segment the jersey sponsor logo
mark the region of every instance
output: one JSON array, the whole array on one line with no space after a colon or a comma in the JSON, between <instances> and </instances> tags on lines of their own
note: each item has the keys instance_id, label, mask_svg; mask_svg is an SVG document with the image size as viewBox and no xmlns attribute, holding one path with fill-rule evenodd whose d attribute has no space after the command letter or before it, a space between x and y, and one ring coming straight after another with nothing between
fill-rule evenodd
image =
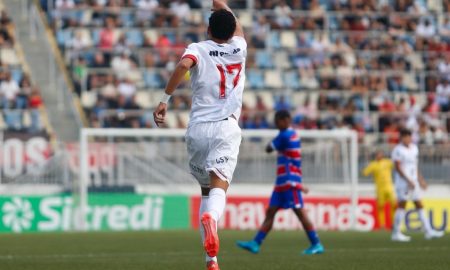
<instances>
[{"instance_id":1,"label":"jersey sponsor logo","mask_svg":"<svg viewBox=\"0 0 450 270\"><path fill-rule=\"evenodd\" d=\"M218 57L229 56L230 54L226 52L215 51L211 51L210 50L209 55L213 57Z\"/></svg>"},{"instance_id":2,"label":"jersey sponsor logo","mask_svg":"<svg viewBox=\"0 0 450 270\"><path fill-rule=\"evenodd\" d=\"M233 54L236 54L240 52L242 50L239 48L237 48L233 50Z\"/></svg>"}]
</instances>

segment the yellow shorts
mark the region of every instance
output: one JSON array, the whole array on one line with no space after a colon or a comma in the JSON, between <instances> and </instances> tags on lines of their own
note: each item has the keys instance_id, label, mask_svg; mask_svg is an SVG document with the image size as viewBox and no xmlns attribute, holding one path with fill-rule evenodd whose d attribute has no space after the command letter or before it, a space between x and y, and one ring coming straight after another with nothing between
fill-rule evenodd
<instances>
[{"instance_id":1,"label":"yellow shorts","mask_svg":"<svg viewBox=\"0 0 450 270\"><path fill-rule=\"evenodd\" d=\"M377 203L379 206L383 206L387 203L391 204L391 205L396 203L396 197L393 189L379 189L381 190L377 190Z\"/></svg>"}]
</instances>

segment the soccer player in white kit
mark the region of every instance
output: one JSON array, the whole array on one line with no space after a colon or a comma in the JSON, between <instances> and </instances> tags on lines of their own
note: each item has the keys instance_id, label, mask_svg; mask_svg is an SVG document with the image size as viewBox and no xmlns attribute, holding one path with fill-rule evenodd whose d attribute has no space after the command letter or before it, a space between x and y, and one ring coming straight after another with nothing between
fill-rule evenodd
<instances>
[{"instance_id":1,"label":"soccer player in white kit","mask_svg":"<svg viewBox=\"0 0 450 270\"><path fill-rule=\"evenodd\" d=\"M419 152L418 148L412 141L411 131L404 129L400 131L400 143L392 150L392 159L395 165L394 181L398 200L398 207L395 213L393 230L391 238L393 241L406 242L410 241L412 239L401 232L401 224L405 216L405 207L408 200L412 200L414 203L419 215L425 234L426 239L438 238L443 236L444 232L433 230L429 221L423 208L422 197L423 190L427 189L427 184L424 179L418 168L418 160Z\"/></svg>"},{"instance_id":2,"label":"soccer player in white kit","mask_svg":"<svg viewBox=\"0 0 450 270\"><path fill-rule=\"evenodd\" d=\"M198 180L202 191L202 199L200 209L200 230L206 255L207 270L218 270L217 256L219 249L219 239L217 233L217 222L223 213L226 202L226 192L232 179L236 165L241 141L241 130L238 124L242 106L242 98L245 82L245 66L247 47L242 27L224 0L214 0L212 14L209 20L208 34L209 40L201 42L190 44L183 55L167 84L164 97L154 112L154 119L158 125L163 123L167 109L167 104L172 94L184 78L186 73L190 70L192 92L192 106L186 139L191 174Z\"/></svg>"}]
</instances>

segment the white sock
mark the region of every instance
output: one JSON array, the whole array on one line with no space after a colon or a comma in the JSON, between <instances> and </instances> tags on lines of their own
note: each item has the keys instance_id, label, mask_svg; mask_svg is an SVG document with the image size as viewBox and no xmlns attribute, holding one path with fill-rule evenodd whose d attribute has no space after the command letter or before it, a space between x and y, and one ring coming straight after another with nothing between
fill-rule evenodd
<instances>
[{"instance_id":1,"label":"white sock","mask_svg":"<svg viewBox=\"0 0 450 270\"><path fill-rule=\"evenodd\" d=\"M203 242L205 237L204 234L203 226L201 226L201 224L200 220L203 213L207 212L208 208L207 207L209 199L209 197L207 196L202 196L199 211L199 228L202 240L202 244ZM205 261L207 262L212 261L216 261L217 263L217 258L215 257L209 257L206 253L205 257Z\"/></svg>"},{"instance_id":2,"label":"white sock","mask_svg":"<svg viewBox=\"0 0 450 270\"><path fill-rule=\"evenodd\" d=\"M394 220L393 233L400 233L401 225L404 219L405 215L405 210L401 208L397 208L395 214Z\"/></svg>"},{"instance_id":3,"label":"white sock","mask_svg":"<svg viewBox=\"0 0 450 270\"><path fill-rule=\"evenodd\" d=\"M431 224L430 226L430 222L427 218L427 216L425 211L423 208L418 210L420 220L421 220L423 227L426 233L432 231Z\"/></svg>"},{"instance_id":4,"label":"white sock","mask_svg":"<svg viewBox=\"0 0 450 270\"><path fill-rule=\"evenodd\" d=\"M220 188L212 188L209 193L208 208L208 212L216 222L219 221L224 211L226 203L226 194L224 190Z\"/></svg>"},{"instance_id":5,"label":"white sock","mask_svg":"<svg viewBox=\"0 0 450 270\"><path fill-rule=\"evenodd\" d=\"M204 240L204 233L203 226L201 226L201 218L203 214L203 213L207 212L207 206L209 199L209 197L207 196L202 196L201 201L201 202L199 210L199 228L202 240L202 244Z\"/></svg>"}]
</instances>

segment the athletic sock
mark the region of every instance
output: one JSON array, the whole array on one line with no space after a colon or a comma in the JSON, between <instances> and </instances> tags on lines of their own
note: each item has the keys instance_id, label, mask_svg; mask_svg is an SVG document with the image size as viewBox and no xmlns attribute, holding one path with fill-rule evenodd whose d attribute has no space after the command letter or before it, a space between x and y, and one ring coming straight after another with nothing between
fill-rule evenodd
<instances>
[{"instance_id":1,"label":"athletic sock","mask_svg":"<svg viewBox=\"0 0 450 270\"><path fill-rule=\"evenodd\" d=\"M419 216L420 219L423 225L423 227L426 233L428 233L432 231L431 225L429 219L427 219L427 216L425 210L423 208L418 210Z\"/></svg>"},{"instance_id":2,"label":"athletic sock","mask_svg":"<svg viewBox=\"0 0 450 270\"><path fill-rule=\"evenodd\" d=\"M316 231L314 230L309 230L311 231L306 231L306 233L310 242L312 245L316 245L316 244L320 243L320 240Z\"/></svg>"},{"instance_id":3,"label":"athletic sock","mask_svg":"<svg viewBox=\"0 0 450 270\"><path fill-rule=\"evenodd\" d=\"M268 233L260 230L259 230L255 236L254 239L255 243L256 241L260 246L266 237Z\"/></svg>"},{"instance_id":4,"label":"athletic sock","mask_svg":"<svg viewBox=\"0 0 450 270\"><path fill-rule=\"evenodd\" d=\"M226 203L226 194L224 190L220 188L214 188L210 190L208 204L207 203L208 212L216 222L219 221L224 211Z\"/></svg>"},{"instance_id":5,"label":"athletic sock","mask_svg":"<svg viewBox=\"0 0 450 270\"><path fill-rule=\"evenodd\" d=\"M210 257L207 255L205 255L205 260L207 263L211 261L213 261L217 262L217 257Z\"/></svg>"},{"instance_id":6,"label":"athletic sock","mask_svg":"<svg viewBox=\"0 0 450 270\"><path fill-rule=\"evenodd\" d=\"M402 222L404 219L405 214L405 210L401 208L397 208L397 211L396 209L394 220L393 233L400 233L401 226Z\"/></svg>"},{"instance_id":7,"label":"athletic sock","mask_svg":"<svg viewBox=\"0 0 450 270\"><path fill-rule=\"evenodd\" d=\"M207 207L209 199L209 197L207 196L202 196L201 201L200 207L199 210L199 228L202 240L202 244L204 240L204 233L203 226L201 226L201 218L203 214L203 213L207 212L208 208Z\"/></svg>"}]
</instances>

